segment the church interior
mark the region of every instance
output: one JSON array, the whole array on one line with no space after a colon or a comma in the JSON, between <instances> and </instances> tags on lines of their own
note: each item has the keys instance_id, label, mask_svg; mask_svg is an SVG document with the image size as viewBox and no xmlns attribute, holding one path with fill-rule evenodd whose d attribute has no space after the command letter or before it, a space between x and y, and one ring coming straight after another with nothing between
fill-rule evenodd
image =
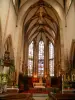
<instances>
[{"instance_id":1,"label":"church interior","mask_svg":"<svg viewBox=\"0 0 75 100\"><path fill-rule=\"evenodd\" d=\"M75 100L75 48L75 24L74 26L75 18L75 0L0 0L0 100L38 100L34 98L33 99L33 94L47 94L48 98L42 100ZM41 100L43 99L38 99Z\"/></svg>"}]
</instances>

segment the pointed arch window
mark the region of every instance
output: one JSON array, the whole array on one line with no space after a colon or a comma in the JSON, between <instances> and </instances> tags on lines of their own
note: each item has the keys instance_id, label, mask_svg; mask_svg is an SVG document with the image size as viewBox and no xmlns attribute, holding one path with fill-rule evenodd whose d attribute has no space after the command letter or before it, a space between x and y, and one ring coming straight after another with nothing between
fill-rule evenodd
<instances>
[{"instance_id":1,"label":"pointed arch window","mask_svg":"<svg viewBox=\"0 0 75 100\"><path fill-rule=\"evenodd\" d=\"M49 44L49 70L50 76L54 76L54 47L52 43L50 41Z\"/></svg>"},{"instance_id":2,"label":"pointed arch window","mask_svg":"<svg viewBox=\"0 0 75 100\"><path fill-rule=\"evenodd\" d=\"M29 46L28 55L28 76L32 76L33 70L33 40Z\"/></svg>"},{"instance_id":3,"label":"pointed arch window","mask_svg":"<svg viewBox=\"0 0 75 100\"><path fill-rule=\"evenodd\" d=\"M41 41L39 43L39 47L38 60L38 76L43 76L44 74L44 43L45 42Z\"/></svg>"}]
</instances>

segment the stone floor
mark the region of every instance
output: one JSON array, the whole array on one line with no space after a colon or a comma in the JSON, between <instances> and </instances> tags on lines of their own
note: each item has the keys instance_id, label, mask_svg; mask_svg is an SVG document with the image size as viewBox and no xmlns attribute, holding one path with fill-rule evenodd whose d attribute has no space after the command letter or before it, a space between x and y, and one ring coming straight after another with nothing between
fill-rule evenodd
<instances>
[{"instance_id":1,"label":"stone floor","mask_svg":"<svg viewBox=\"0 0 75 100\"><path fill-rule=\"evenodd\" d=\"M34 100L48 100L48 94L43 94L35 93L37 94L33 94L33 96Z\"/></svg>"}]
</instances>

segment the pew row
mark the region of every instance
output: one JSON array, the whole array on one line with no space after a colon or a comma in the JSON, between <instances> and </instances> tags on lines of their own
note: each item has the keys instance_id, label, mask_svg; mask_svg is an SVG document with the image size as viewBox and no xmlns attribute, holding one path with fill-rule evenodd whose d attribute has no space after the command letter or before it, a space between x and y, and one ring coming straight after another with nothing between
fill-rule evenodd
<instances>
[{"instance_id":1,"label":"pew row","mask_svg":"<svg viewBox=\"0 0 75 100\"><path fill-rule=\"evenodd\" d=\"M54 93L49 93L49 99L52 100L75 100L75 94L73 93L64 93L62 94L63 93L58 93L54 94L56 93L52 94Z\"/></svg>"},{"instance_id":2,"label":"pew row","mask_svg":"<svg viewBox=\"0 0 75 100\"><path fill-rule=\"evenodd\" d=\"M0 100L33 100L32 95L33 94L27 93L10 93L8 94L0 94Z\"/></svg>"}]
</instances>

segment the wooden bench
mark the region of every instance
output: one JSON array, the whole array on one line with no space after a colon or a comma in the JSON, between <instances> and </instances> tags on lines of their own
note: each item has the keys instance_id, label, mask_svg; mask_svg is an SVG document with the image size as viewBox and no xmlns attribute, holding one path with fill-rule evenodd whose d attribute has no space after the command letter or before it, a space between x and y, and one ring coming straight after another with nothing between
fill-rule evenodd
<instances>
[{"instance_id":1,"label":"wooden bench","mask_svg":"<svg viewBox=\"0 0 75 100\"><path fill-rule=\"evenodd\" d=\"M27 93L10 93L8 94L0 94L0 100L33 100L32 95L33 94Z\"/></svg>"},{"instance_id":2,"label":"wooden bench","mask_svg":"<svg viewBox=\"0 0 75 100\"><path fill-rule=\"evenodd\" d=\"M65 94L59 93L53 94L49 93L50 100L75 100L75 94L73 93L68 94L64 93Z\"/></svg>"}]
</instances>

